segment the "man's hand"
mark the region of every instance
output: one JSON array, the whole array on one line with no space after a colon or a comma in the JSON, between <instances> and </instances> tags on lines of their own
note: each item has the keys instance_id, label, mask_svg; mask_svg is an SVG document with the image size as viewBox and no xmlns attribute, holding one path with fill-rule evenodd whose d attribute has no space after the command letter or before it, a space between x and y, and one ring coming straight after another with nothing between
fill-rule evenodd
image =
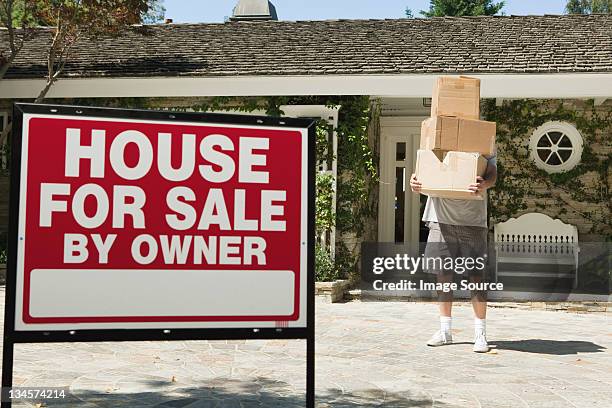
<instances>
[{"instance_id":1,"label":"man's hand","mask_svg":"<svg viewBox=\"0 0 612 408\"><path fill-rule=\"evenodd\" d=\"M417 179L415 174L412 174L411 178L410 179L410 185L412 192L419 193L420 193L422 186L422 185Z\"/></svg>"},{"instance_id":2,"label":"man's hand","mask_svg":"<svg viewBox=\"0 0 612 408\"><path fill-rule=\"evenodd\" d=\"M468 186L468 190L469 190L474 194L480 194L490 187L491 186L489 182L479 175L476 180L476 183L473 183Z\"/></svg>"}]
</instances>

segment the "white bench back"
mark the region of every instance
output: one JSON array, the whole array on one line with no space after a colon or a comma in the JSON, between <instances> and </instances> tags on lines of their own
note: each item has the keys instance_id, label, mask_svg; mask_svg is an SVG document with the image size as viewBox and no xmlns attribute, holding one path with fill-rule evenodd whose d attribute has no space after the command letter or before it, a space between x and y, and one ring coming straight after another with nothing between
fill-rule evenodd
<instances>
[{"instance_id":1,"label":"white bench back","mask_svg":"<svg viewBox=\"0 0 612 408\"><path fill-rule=\"evenodd\" d=\"M540 213L528 213L516 218L512 218L505 222L494 225L494 239L496 243L567 243L578 244L578 232L576 227Z\"/></svg>"}]
</instances>

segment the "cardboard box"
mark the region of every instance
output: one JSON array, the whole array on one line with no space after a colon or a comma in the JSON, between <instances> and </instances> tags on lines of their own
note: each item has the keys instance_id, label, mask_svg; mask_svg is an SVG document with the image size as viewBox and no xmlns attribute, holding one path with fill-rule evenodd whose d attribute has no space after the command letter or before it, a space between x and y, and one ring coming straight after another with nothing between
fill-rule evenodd
<instances>
[{"instance_id":1,"label":"cardboard box","mask_svg":"<svg viewBox=\"0 0 612 408\"><path fill-rule=\"evenodd\" d=\"M449 151L476 152L486 155L494 155L495 148L496 123L485 121L458 118L454 117L439 116L430 118L422 122L420 145L420 149L430 150L437 149Z\"/></svg>"},{"instance_id":2,"label":"cardboard box","mask_svg":"<svg viewBox=\"0 0 612 408\"><path fill-rule=\"evenodd\" d=\"M440 161L434 152L430 150L417 150L417 157L415 174L417 179L422 183L422 188L421 193L429 196L454 199L483 200L483 195L475 194L468 190L468 185L476 182L476 177L484 175L487 165L487 159L478 153L474 153L450 151L444 156L444 160Z\"/></svg>"},{"instance_id":3,"label":"cardboard box","mask_svg":"<svg viewBox=\"0 0 612 408\"><path fill-rule=\"evenodd\" d=\"M438 78L434 85L431 109L431 116L451 116L469 119L480 119L480 80L476 78L464 77L465 76L454 77L444 76Z\"/></svg>"}]
</instances>

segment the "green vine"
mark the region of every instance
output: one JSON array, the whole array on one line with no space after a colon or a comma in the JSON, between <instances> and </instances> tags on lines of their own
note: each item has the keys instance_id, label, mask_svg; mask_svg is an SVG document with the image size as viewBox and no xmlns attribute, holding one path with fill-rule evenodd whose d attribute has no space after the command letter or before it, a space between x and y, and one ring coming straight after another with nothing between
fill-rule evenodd
<instances>
[{"instance_id":1,"label":"green vine","mask_svg":"<svg viewBox=\"0 0 612 408\"><path fill-rule=\"evenodd\" d=\"M318 173L316 179L316 225L317 235L328 233L335 227L335 214L333 210L333 175L329 173Z\"/></svg>"},{"instance_id":2,"label":"green vine","mask_svg":"<svg viewBox=\"0 0 612 408\"><path fill-rule=\"evenodd\" d=\"M581 102L552 100L514 100L497 107L493 101L487 101L484 106L485 119L497 122L498 168L499 175L497 184L490 194L492 218L497 222L519 215L534 207L552 217L561 219L584 220L579 224L580 232L599 236L607 240L612 239L612 195L610 190L612 147L612 108L608 105L597 108L592 100L584 103L584 107L567 106ZM568 172L550 174L536 166L530 158L529 139L535 129L548 121L562 121L571 123L578 129L584 140L581 162Z\"/></svg>"},{"instance_id":3,"label":"green vine","mask_svg":"<svg viewBox=\"0 0 612 408\"><path fill-rule=\"evenodd\" d=\"M7 262L8 241L8 238L6 234L1 231L0 232L0 264L6 264Z\"/></svg>"},{"instance_id":4,"label":"green vine","mask_svg":"<svg viewBox=\"0 0 612 408\"><path fill-rule=\"evenodd\" d=\"M0 147L0 175L8 175L11 164L11 151L10 146L11 138L8 138L6 143Z\"/></svg>"}]
</instances>

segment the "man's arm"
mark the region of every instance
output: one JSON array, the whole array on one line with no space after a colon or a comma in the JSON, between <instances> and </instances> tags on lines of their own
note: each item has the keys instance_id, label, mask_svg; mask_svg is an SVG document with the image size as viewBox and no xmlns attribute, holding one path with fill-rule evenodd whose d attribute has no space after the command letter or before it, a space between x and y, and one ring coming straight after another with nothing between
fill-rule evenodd
<instances>
[{"instance_id":1,"label":"man's arm","mask_svg":"<svg viewBox=\"0 0 612 408\"><path fill-rule=\"evenodd\" d=\"M412 174L411 178L410 179L410 183L411 191L417 193L418 193L421 191L422 185L417 179L415 174Z\"/></svg>"},{"instance_id":2,"label":"man's arm","mask_svg":"<svg viewBox=\"0 0 612 408\"><path fill-rule=\"evenodd\" d=\"M485 171L484 177L478 176L476 182L468 186L468 189L475 193L479 193L487 190L495 185L497 178L497 172L496 159L495 157L489 160L488 159L487 167Z\"/></svg>"},{"instance_id":3,"label":"man's arm","mask_svg":"<svg viewBox=\"0 0 612 408\"><path fill-rule=\"evenodd\" d=\"M483 182L487 184L487 189L495 186L497 178L497 169L496 160L489 160L488 163Z\"/></svg>"}]
</instances>

